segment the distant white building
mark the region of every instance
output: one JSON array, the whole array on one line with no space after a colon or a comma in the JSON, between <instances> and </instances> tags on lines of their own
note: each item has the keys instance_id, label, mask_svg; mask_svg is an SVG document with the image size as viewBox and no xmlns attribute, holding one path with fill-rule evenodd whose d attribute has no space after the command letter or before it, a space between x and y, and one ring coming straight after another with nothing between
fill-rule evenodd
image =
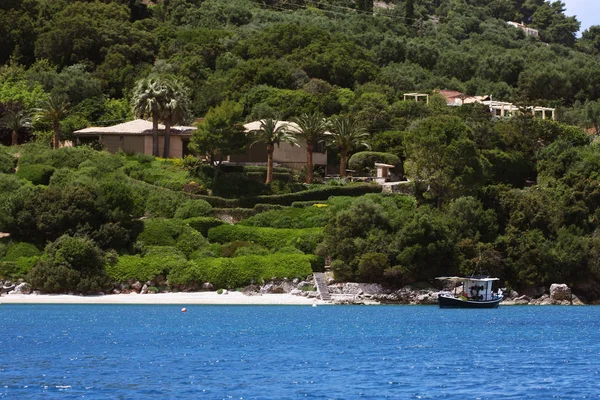
<instances>
[{"instance_id":1,"label":"distant white building","mask_svg":"<svg viewBox=\"0 0 600 400\"><path fill-rule=\"evenodd\" d=\"M538 38L539 38L539 31L535 29L527 27L527 26L521 23L514 22L512 21L508 21L507 24L520 29L524 31L528 36L532 36Z\"/></svg>"}]
</instances>

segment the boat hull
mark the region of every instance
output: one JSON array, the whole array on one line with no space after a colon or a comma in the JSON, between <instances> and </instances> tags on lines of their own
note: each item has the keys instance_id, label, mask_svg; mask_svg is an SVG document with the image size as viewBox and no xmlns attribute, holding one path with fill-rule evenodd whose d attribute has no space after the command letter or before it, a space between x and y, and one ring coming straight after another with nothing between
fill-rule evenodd
<instances>
[{"instance_id":1,"label":"boat hull","mask_svg":"<svg viewBox=\"0 0 600 400\"><path fill-rule=\"evenodd\" d=\"M502 299L502 295L492 300L483 301L465 300L449 296L439 295L438 298L438 303L440 308L498 308L499 304Z\"/></svg>"}]
</instances>

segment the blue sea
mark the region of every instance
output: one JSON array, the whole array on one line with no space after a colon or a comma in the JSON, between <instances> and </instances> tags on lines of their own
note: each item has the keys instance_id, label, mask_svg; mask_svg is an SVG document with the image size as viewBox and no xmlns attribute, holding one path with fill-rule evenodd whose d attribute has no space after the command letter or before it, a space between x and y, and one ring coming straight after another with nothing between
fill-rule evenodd
<instances>
[{"instance_id":1,"label":"blue sea","mask_svg":"<svg viewBox=\"0 0 600 400\"><path fill-rule=\"evenodd\" d=\"M501 307L495 310L444 310L431 306L189 306L183 314L180 306L60 305L0 305L0 397L15 399L155 399L178 398L229 399L600 399L600 307Z\"/></svg>"}]
</instances>

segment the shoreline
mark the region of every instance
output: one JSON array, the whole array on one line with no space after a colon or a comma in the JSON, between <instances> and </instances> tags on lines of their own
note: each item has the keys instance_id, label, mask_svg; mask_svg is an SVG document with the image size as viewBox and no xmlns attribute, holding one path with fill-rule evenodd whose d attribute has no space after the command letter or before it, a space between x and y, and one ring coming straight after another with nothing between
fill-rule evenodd
<instances>
[{"instance_id":1,"label":"shoreline","mask_svg":"<svg viewBox=\"0 0 600 400\"><path fill-rule=\"evenodd\" d=\"M8 294L0 296L0 304L104 304L127 305L231 305L323 305L330 304L322 300L287 294L268 294L249 296L239 292L230 292L226 294L219 294L215 292L183 292L185 293L129 294L115 294L91 296L56 294Z\"/></svg>"}]
</instances>

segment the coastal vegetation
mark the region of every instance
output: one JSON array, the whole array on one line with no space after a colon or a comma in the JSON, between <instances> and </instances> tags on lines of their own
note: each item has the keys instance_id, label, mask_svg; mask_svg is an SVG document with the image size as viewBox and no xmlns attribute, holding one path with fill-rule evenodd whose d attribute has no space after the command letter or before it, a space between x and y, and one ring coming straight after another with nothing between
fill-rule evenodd
<instances>
[{"instance_id":1,"label":"coastal vegetation","mask_svg":"<svg viewBox=\"0 0 600 400\"><path fill-rule=\"evenodd\" d=\"M158 290L197 290L204 282L230 289L274 278L304 278L330 260L336 279L380 283L393 286L431 282L434 276L484 271L501 278L508 287L525 290L564 281L587 300L600 299L599 183L600 149L596 136L600 128L600 46L596 26L576 38L579 22L565 14L564 3L541 1L391 1L381 8L368 1L259 1L175 0L146 4L139 1L4 1L0 7L0 109L0 230L11 235L0 241L0 278L26 280L42 291L95 293L139 280ZM136 114L168 126L201 117L190 145L197 155L178 159L159 158L158 138L154 140L153 156L127 153L108 154L96 145L58 148L60 143L73 138L72 131L91 125L109 125L132 119ZM275 166L231 166L224 162L228 154L243 153L249 144L257 140L271 147L305 138L307 165L312 166L312 152L323 142L329 142L329 166L340 169L341 178L324 181L322 172L309 167L299 172ZM347 167L362 175L372 174L375 162L395 165L394 172L411 180L406 194L382 194L380 185L352 183L343 178ZM452 89L468 95L486 95L518 105L522 112L510 117L495 117L483 103L449 107L436 89ZM534 105L557 108L557 121L534 116L526 107ZM301 134L276 131L277 120L297 121ZM519 20L540 31L537 38L505 23ZM245 135L242 122L262 119L261 131ZM417 91L429 94L429 103L404 100L404 94ZM164 155L168 155L169 139L165 134Z\"/></svg>"}]
</instances>

